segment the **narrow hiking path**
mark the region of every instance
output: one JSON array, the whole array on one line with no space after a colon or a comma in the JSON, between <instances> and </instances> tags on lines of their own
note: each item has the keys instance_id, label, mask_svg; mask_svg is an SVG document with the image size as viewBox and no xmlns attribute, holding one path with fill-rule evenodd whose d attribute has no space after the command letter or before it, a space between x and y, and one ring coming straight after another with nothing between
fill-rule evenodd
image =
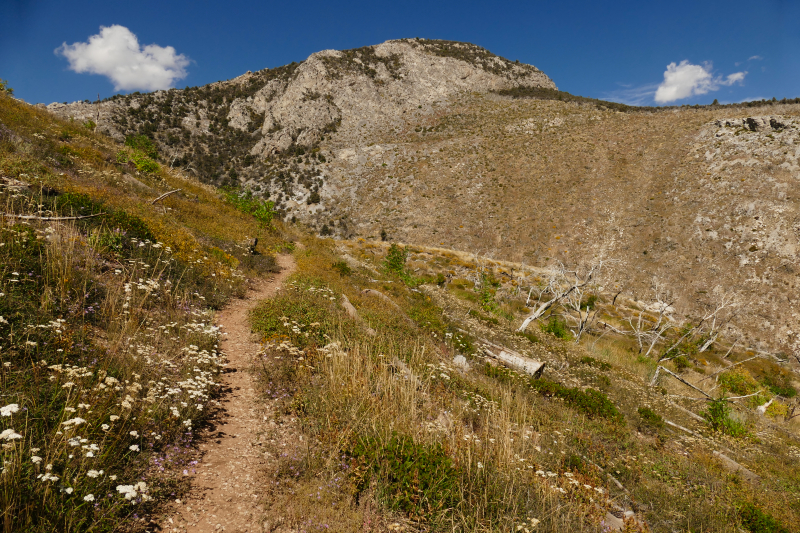
<instances>
[{"instance_id":1,"label":"narrow hiking path","mask_svg":"<svg viewBox=\"0 0 800 533\"><path fill-rule=\"evenodd\" d=\"M230 533L261 532L263 527L259 522L264 509L261 500L263 488L259 482L265 459L258 441L259 434L262 430L268 406L260 401L252 375L249 371L253 357L261 350L258 340L251 332L248 316L249 311L261 301L274 296L284 281L295 270L294 258L290 255L278 255L277 259L281 272L266 280L261 280L249 291L244 299L232 301L217 317L217 325L222 327L221 349L228 357L228 367L221 380L224 393L220 401L223 409L202 439L199 448L202 455L193 475L191 494L183 500L176 500L157 521L161 531L188 533L226 532Z\"/></svg>"}]
</instances>

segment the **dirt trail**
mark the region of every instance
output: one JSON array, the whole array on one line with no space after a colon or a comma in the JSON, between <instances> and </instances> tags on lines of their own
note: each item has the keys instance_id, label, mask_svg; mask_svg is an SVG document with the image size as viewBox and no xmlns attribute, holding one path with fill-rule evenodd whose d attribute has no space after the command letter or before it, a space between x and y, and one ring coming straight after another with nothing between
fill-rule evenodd
<instances>
[{"instance_id":1,"label":"dirt trail","mask_svg":"<svg viewBox=\"0 0 800 533\"><path fill-rule=\"evenodd\" d=\"M161 531L188 533L226 532L230 533L261 532L262 528L259 519L264 511L259 502L262 493L259 474L264 465L264 456L257 442L257 434L263 425L265 406L259 400L252 376L248 371L252 358L261 347L251 332L247 313L261 300L272 297L295 266L293 256L281 255L276 258L283 271L267 280L262 281L241 300L235 300L218 315L217 324L223 326L220 347L228 358L228 372L223 375L222 386L226 391L221 400L223 410L201 444L202 459L196 467L192 494L183 501L177 500L170 510L158 520Z\"/></svg>"}]
</instances>

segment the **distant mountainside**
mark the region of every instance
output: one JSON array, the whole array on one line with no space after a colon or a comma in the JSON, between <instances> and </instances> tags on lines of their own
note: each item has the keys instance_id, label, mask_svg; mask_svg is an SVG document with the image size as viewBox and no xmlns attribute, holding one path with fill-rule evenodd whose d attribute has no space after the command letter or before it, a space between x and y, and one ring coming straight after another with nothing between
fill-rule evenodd
<instances>
[{"instance_id":1,"label":"distant mountainside","mask_svg":"<svg viewBox=\"0 0 800 533\"><path fill-rule=\"evenodd\" d=\"M623 290L644 301L651 297L654 283L665 283L682 313L699 315L725 295L736 296L739 316L726 334L756 348L800 354L800 317L794 307L800 295L796 279L800 248L800 104L763 101L736 108L719 106L641 109L576 97L558 91L551 79L534 67L504 59L472 44L405 38L355 50L317 52L302 63L256 72L202 87L116 97L100 103L51 104L48 109L63 117L97 121L99 130L119 139L138 132L158 141L164 163L181 167L208 183L241 186L275 202L282 215L326 235L388 239L431 246L441 246L534 265L583 263L601 255L612 259L608 290Z\"/></svg>"},{"instance_id":2,"label":"distant mountainside","mask_svg":"<svg viewBox=\"0 0 800 533\"><path fill-rule=\"evenodd\" d=\"M285 207L290 198L315 203L327 177L317 163L326 161L319 144L326 140L358 144L385 130L401 131L418 117L434 114L456 94L528 87L555 89L555 84L536 67L507 60L469 43L418 39L403 39L346 51L327 50L316 53L303 62L246 74L230 80L199 87L114 97L101 103L50 104L47 108L60 117L96 121L98 130L120 140L131 134L145 134L157 141L170 164L185 167L205 181L217 184L248 182L274 196L279 207Z\"/></svg>"}]
</instances>

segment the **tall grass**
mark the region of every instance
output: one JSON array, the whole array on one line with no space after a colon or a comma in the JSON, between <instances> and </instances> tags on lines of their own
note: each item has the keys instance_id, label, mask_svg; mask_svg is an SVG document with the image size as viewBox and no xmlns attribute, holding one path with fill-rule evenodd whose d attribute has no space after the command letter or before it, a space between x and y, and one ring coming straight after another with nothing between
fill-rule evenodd
<instances>
[{"instance_id":1,"label":"tall grass","mask_svg":"<svg viewBox=\"0 0 800 533\"><path fill-rule=\"evenodd\" d=\"M216 410L217 377L226 361L218 346L218 330L213 326L214 310L246 289L245 273L258 274L276 269L269 250L281 244L280 228L263 232L254 218L227 205L213 189L162 168L147 176L117 165L114 155L120 146L76 123L58 121L48 114L0 95L0 212L44 217L104 215L72 221L25 220L0 217L0 523L4 531L111 531L133 527L133 523L150 515L159 503L185 490L184 474L193 468L195 433ZM263 236L259 260L251 260L248 235ZM157 191L181 188L181 193L152 206Z\"/></svg>"},{"instance_id":2,"label":"tall grass","mask_svg":"<svg viewBox=\"0 0 800 533\"><path fill-rule=\"evenodd\" d=\"M355 268L344 274L336 266L341 260L327 242L309 239L297 254L298 271L279 297L260 306L253 314L253 326L265 336L264 351L255 363L265 395L283 407L278 411L300 425L304 443L275 472L273 498L288 527L322 529L326 525L341 531L369 530L377 512L417 530L440 531L607 531L606 512L632 508L641 523L628 522L628 531L645 531L644 520L652 531L693 530L728 532L744 523L737 509L745 501L790 523L789 495L773 490L761 495L727 475L710 453L720 435L709 431L709 438L685 440L658 422L662 413L674 419L660 390L644 387L654 368L611 339L601 339L591 357L586 349L548 335L526 339L503 330L502 323L488 325L473 319L466 309L441 309L433 297L437 289L404 285L388 273L376 280L375 271ZM496 342L527 344L554 366L539 381L500 366L488 365L472 343L464 343L464 328L493 328ZM341 294L355 306L363 321L353 320L340 308ZM360 293L365 288L382 291L395 305ZM458 354L466 356L470 371L452 359ZM311 494L310 498L290 498L291 494Z\"/></svg>"}]
</instances>

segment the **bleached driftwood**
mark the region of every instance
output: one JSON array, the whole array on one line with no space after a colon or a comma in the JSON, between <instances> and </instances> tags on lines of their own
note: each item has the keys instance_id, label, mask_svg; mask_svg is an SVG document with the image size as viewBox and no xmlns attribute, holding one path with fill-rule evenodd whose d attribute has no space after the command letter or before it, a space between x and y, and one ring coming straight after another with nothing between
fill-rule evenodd
<instances>
[{"instance_id":1,"label":"bleached driftwood","mask_svg":"<svg viewBox=\"0 0 800 533\"><path fill-rule=\"evenodd\" d=\"M155 205L156 203L172 194L176 193L182 190L183 189L176 189L163 194L156 198L156 199L152 200L151 205Z\"/></svg>"},{"instance_id":2,"label":"bleached driftwood","mask_svg":"<svg viewBox=\"0 0 800 533\"><path fill-rule=\"evenodd\" d=\"M672 422L664 418L664 422L668 425L683 431L689 434L698 438L704 438L699 434L689 429Z\"/></svg>"},{"instance_id":3,"label":"bleached driftwood","mask_svg":"<svg viewBox=\"0 0 800 533\"><path fill-rule=\"evenodd\" d=\"M503 363L508 366L526 373L537 379L542 375L545 367L545 363L531 359L515 351L483 339L477 339L484 345L482 349L485 354Z\"/></svg>"},{"instance_id":4,"label":"bleached driftwood","mask_svg":"<svg viewBox=\"0 0 800 533\"><path fill-rule=\"evenodd\" d=\"M367 325L360 316L355 308L346 296L347 295L342 294L341 304L350 317L363 326L366 333L372 336L376 335L376 331Z\"/></svg>"},{"instance_id":5,"label":"bleached driftwood","mask_svg":"<svg viewBox=\"0 0 800 533\"><path fill-rule=\"evenodd\" d=\"M4 217L22 220L54 221L66 221L87 219L105 215L107 213L100 213L89 215L65 217L45 217L33 215L20 215L3 213Z\"/></svg>"},{"instance_id":6,"label":"bleached driftwood","mask_svg":"<svg viewBox=\"0 0 800 533\"><path fill-rule=\"evenodd\" d=\"M725 469L731 472L740 474L741 476L749 481L756 481L760 480L760 476L723 454L717 451L712 452L720 461Z\"/></svg>"},{"instance_id":7,"label":"bleached driftwood","mask_svg":"<svg viewBox=\"0 0 800 533\"><path fill-rule=\"evenodd\" d=\"M649 386L654 386L657 381L659 374L662 370L676 379L693 389L699 392L709 399L714 399L700 388L695 386L676 374L664 367L660 365L657 368L656 372L651 381Z\"/></svg>"}]
</instances>

